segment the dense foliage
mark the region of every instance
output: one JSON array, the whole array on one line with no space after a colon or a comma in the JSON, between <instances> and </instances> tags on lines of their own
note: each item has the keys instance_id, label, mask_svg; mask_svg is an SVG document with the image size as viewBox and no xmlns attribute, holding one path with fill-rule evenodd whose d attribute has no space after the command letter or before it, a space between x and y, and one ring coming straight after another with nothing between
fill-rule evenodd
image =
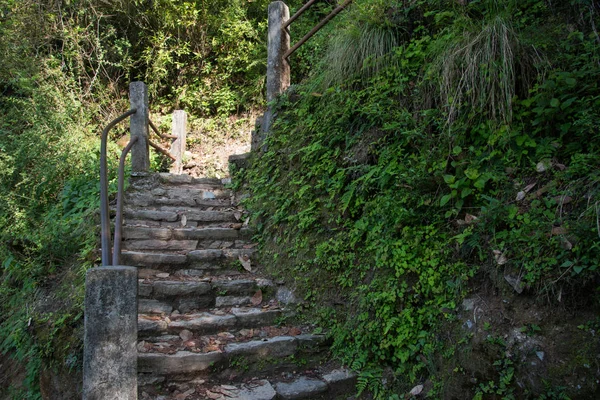
<instances>
[{"instance_id":1,"label":"dense foliage","mask_svg":"<svg viewBox=\"0 0 600 400\"><path fill-rule=\"evenodd\" d=\"M273 265L272 272L294 280L304 295L305 304L323 304L329 297L331 308L316 307L322 323L331 330L336 353L352 367L360 370L359 389L370 388L378 398L397 398L420 382L433 381L432 395L441 397L447 387L437 358L450 357L455 353L441 329L457 317L454 311L474 280L487 279L500 290L534 294L549 302L598 306L599 214L600 90L597 77L600 72L600 39L595 25L600 12L597 3L581 0L554 2L540 0L436 1L355 1L355 6L338 21L327 49L319 54L324 63L306 82L293 88L278 104L278 118L264 149L245 174L253 194L246 205L256 214L266 265ZM511 360L502 355L495 365L500 375L485 376L487 382L466 382L461 395L513 398L559 395L516 385Z\"/></svg>"},{"instance_id":2,"label":"dense foliage","mask_svg":"<svg viewBox=\"0 0 600 400\"><path fill-rule=\"evenodd\" d=\"M266 64L266 26L268 1L216 0L116 0L0 0L0 266L0 355L14 357L26 365L26 379L20 388L11 389L13 398L39 398L39 374L41 368L71 369L75 381L80 364L83 282L86 270L97 262L98 156L100 131L105 124L128 108L127 91L130 80L144 80L149 86L153 115L167 113L176 108L186 108L192 125L217 131L229 121L229 115L262 107ZM109 146L112 172L119 152L115 143ZM111 143L127 132L123 123L112 132ZM308 24L322 12L319 7L302 22ZM8 385L0 376L0 386Z\"/></svg>"}]
</instances>

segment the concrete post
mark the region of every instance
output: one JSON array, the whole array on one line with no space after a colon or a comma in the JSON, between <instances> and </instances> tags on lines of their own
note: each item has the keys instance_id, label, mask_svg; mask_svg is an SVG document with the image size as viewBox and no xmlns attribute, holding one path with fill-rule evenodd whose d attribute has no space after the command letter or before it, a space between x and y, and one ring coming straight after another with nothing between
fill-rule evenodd
<instances>
[{"instance_id":1,"label":"concrete post","mask_svg":"<svg viewBox=\"0 0 600 400\"><path fill-rule=\"evenodd\" d=\"M89 269L86 275L86 284L84 322L83 395L83 400L137 400L137 290L138 284L136 267L107 266Z\"/></svg>"},{"instance_id":2,"label":"concrete post","mask_svg":"<svg viewBox=\"0 0 600 400\"><path fill-rule=\"evenodd\" d=\"M289 19L289 8L283 1L277 1L271 3L268 8L268 49L267 72L267 102L271 102L279 95L285 91L290 85L290 66L288 61L282 57L290 49L290 38L289 31L282 29L283 24ZM262 123L262 137L269 131L273 116L272 106L269 106ZM262 143L262 140L257 141Z\"/></svg>"},{"instance_id":3,"label":"concrete post","mask_svg":"<svg viewBox=\"0 0 600 400\"><path fill-rule=\"evenodd\" d=\"M132 82L130 85L130 103L132 109L137 109L137 112L131 116L130 123L130 130L131 138L136 136L139 138L132 148L131 153L132 173L140 173L148 172L150 167L149 152L149 125L148 121L149 115L149 103L147 86L142 82Z\"/></svg>"},{"instance_id":4,"label":"concrete post","mask_svg":"<svg viewBox=\"0 0 600 400\"><path fill-rule=\"evenodd\" d=\"M170 172L176 174L181 174L183 170L183 157L185 153L186 145L187 119L187 115L185 111L181 110L175 110L173 114L172 127L172 135L177 136L171 145L170 154L174 156L176 160L172 165Z\"/></svg>"}]
</instances>

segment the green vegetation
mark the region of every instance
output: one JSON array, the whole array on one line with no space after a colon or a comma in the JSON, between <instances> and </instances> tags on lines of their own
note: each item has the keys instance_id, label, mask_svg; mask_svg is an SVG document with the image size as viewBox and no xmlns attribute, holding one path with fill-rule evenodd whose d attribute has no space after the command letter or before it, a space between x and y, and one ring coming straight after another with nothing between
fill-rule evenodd
<instances>
[{"instance_id":1,"label":"green vegetation","mask_svg":"<svg viewBox=\"0 0 600 400\"><path fill-rule=\"evenodd\" d=\"M263 154L256 157L250 170L241 172L253 194L246 204L256 217L266 265L273 266L272 272L294 279L306 302L332 334L336 354L351 367L361 371L359 389L368 389L378 398L396 399L420 382L431 382L431 396L441 397L450 391L440 356L456 345L445 337L443 330L455 326L457 305L476 284L487 282L509 297L514 289L552 303L598 307L599 230L598 225L600 91L597 78L600 68L600 41L595 24L600 11L593 2L575 0L567 2L491 0L465 2L362 0L333 24L331 40L320 46L320 67L303 83L293 88L277 103L278 117ZM518 365L499 350L483 373L486 384L462 382L462 396L516 398L554 395L517 384ZM538 333L539 325L528 325L527 332Z\"/></svg>"},{"instance_id":2,"label":"green vegetation","mask_svg":"<svg viewBox=\"0 0 600 400\"><path fill-rule=\"evenodd\" d=\"M564 376L592 376L597 348L598 320L581 318L557 340L565 365L553 364L545 376L529 374L500 330L504 321L484 321L485 337L461 327L460 304L464 297L481 285L509 299L517 291L566 308L598 309L600 127L598 6L595 1L503 0L358 0L291 58L294 86L277 104L278 117L263 154L256 156L252 169L240 173L254 193L246 203L256 217L263 256L274 273L293 278L303 299L302 310L313 315L331 335L337 357L360 372L358 388L380 398L398 399L422 382L433 397L518 398L565 399L580 382ZM40 399L39 371L53 368L77 371L80 367L83 279L86 270L97 263L98 136L105 123L128 108L127 87L130 80L144 80L150 87L153 116L166 114L175 108L185 108L192 116L191 125L208 131L209 142L218 142L218 132L234 132L229 122L263 107L267 0L117 0L0 0L0 352L26 365L23 386L10 389L13 398ZM323 0L291 27L294 42L332 7ZM531 340L552 332L543 321L522 320L515 330ZM586 396L598 389L590 378L575 395ZM119 147L110 145L110 163L115 164ZM126 132L125 124L112 133L113 142ZM294 11L304 1L287 2Z\"/></svg>"},{"instance_id":3,"label":"green vegetation","mask_svg":"<svg viewBox=\"0 0 600 400\"><path fill-rule=\"evenodd\" d=\"M23 385L10 391L12 398L31 399L40 397L40 369L67 369L75 382L80 365L83 288L85 270L98 263L98 173L99 133L108 121L128 109L128 83L133 80L143 80L149 85L154 122L161 124L160 116L183 107L191 114L190 126L205 131L209 143L217 141L215 132L238 132L239 126L228 128L230 117L240 120L236 114L251 113L262 106L266 56L265 38L268 1L214 0L151 0L67 0L61 1L23 0L0 0L0 266L0 355L13 357L27 367ZM115 142L128 131L124 123L111 132L108 169L114 172L119 150ZM163 163L157 158L153 163L157 168ZM111 191L115 188L114 175L111 179ZM9 385L0 376L0 386Z\"/></svg>"}]
</instances>

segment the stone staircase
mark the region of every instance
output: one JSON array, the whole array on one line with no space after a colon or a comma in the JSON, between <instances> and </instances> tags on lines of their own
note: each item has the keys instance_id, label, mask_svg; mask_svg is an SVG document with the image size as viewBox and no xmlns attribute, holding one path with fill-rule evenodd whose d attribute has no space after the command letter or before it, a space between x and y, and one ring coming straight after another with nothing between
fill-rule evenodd
<instances>
[{"instance_id":1,"label":"stone staircase","mask_svg":"<svg viewBox=\"0 0 600 400\"><path fill-rule=\"evenodd\" d=\"M312 327L290 325L286 323L293 316L289 308L293 296L282 284L262 276L253 259L254 247L244 211L239 208L235 195L224 187L224 182L216 179L194 178L188 175L151 174L132 178L126 197L124 216L122 265L138 266L139 285L138 350L138 398L143 399L239 399L254 400L287 399L346 399L354 387L355 375L327 360L328 348L324 335L312 334Z\"/></svg>"}]
</instances>

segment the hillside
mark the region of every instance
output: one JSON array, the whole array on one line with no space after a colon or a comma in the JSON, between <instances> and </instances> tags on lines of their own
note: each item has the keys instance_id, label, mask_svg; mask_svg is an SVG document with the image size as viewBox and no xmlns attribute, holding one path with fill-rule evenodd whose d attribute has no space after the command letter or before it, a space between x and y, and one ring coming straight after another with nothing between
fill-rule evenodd
<instances>
[{"instance_id":1,"label":"hillside","mask_svg":"<svg viewBox=\"0 0 600 400\"><path fill-rule=\"evenodd\" d=\"M261 264L273 278L294 287L299 298L298 319L328 334L333 343L333 356L359 373L357 392L366 398L399 399L413 396L446 399L594 399L599 397L600 196L600 38L598 31L600 4L592 0L357 0L291 57L293 86L275 103L276 119L261 151L253 154L250 167L234 171L234 187L251 195L243 202L256 229ZM268 1L212 0L60 0L0 0L0 335L0 399L38 399L61 390L65 398L80 396L84 276L98 262L98 137L108 121L128 109L127 85L141 79L150 86L152 120L167 130L172 109L184 108L190 116L190 174L222 178L227 172L225 152L246 149L254 118L265 109L266 27ZM321 0L291 28L293 43L330 11L335 1ZM124 124L111 135L109 169L115 171ZM152 170L165 170L165 159L154 157ZM287 1L293 13L305 2ZM112 194L117 186L115 176L110 176Z\"/></svg>"},{"instance_id":2,"label":"hillside","mask_svg":"<svg viewBox=\"0 0 600 400\"><path fill-rule=\"evenodd\" d=\"M380 398L401 399L413 389L434 398L598 398L598 272L600 229L598 225L598 124L600 120L598 4L591 2L502 1L440 2L359 1L335 24L317 70L306 80L290 89L277 104L277 119L261 154L255 156L252 167L239 173L252 195L247 204L261 230L263 265L272 265L273 274L294 282L301 295L307 317L331 332L336 355L360 373L358 388Z\"/></svg>"}]
</instances>

